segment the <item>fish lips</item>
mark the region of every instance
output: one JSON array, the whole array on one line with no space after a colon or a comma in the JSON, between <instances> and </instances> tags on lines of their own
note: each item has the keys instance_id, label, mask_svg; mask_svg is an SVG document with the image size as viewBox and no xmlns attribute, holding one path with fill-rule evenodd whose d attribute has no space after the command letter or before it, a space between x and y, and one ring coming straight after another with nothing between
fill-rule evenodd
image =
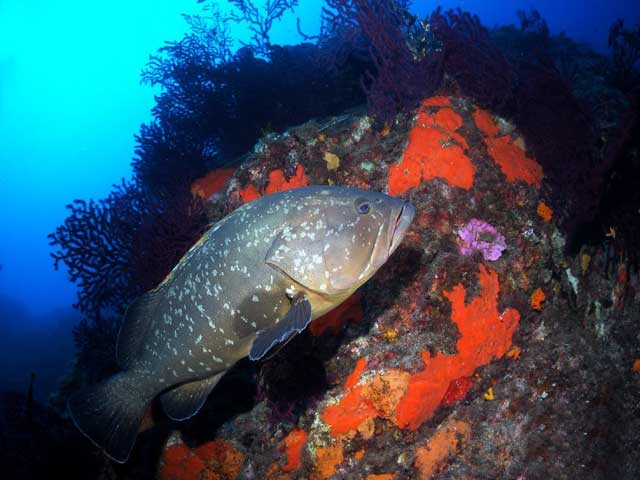
<instances>
[{"instance_id":1,"label":"fish lips","mask_svg":"<svg viewBox=\"0 0 640 480\"><path fill-rule=\"evenodd\" d=\"M396 218L395 223L391 231L391 239L389 243L389 256L397 249L405 235L416 213L415 208L410 202L403 202L399 213Z\"/></svg>"}]
</instances>

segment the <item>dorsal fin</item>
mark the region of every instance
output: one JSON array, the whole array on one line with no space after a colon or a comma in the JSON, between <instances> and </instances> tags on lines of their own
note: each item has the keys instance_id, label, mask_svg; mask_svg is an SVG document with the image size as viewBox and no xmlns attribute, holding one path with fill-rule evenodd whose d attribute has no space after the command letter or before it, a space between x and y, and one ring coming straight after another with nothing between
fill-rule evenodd
<instances>
[{"instance_id":1,"label":"dorsal fin","mask_svg":"<svg viewBox=\"0 0 640 480\"><path fill-rule=\"evenodd\" d=\"M127 309L124 316L123 322L118 335L116 346L116 357L118 365L123 369L129 369L137 357L146 335L152 323L156 309L160 301L163 297L162 292L163 288L158 288L141 296L132 303Z\"/></svg>"}]
</instances>

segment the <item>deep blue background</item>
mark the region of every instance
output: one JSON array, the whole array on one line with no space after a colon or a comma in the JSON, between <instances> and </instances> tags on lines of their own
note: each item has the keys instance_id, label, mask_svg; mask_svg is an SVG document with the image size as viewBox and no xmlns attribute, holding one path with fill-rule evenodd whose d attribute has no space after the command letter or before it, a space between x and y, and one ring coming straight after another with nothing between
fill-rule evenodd
<instances>
[{"instance_id":1,"label":"deep blue background","mask_svg":"<svg viewBox=\"0 0 640 480\"><path fill-rule=\"evenodd\" d=\"M69 308L76 294L64 271L54 272L47 237L66 217L65 205L76 198L106 197L112 185L130 174L129 163L133 154L133 136L140 124L149 120L154 90L139 83L140 72L148 59L166 40L179 39L187 28L179 13L197 13L202 6L194 0L113 0L106 2L71 0L0 0L0 265L0 388L24 389L31 369L40 372L40 393L53 389L53 380L71 357L70 325L77 320ZM546 19L553 34L561 31L606 53L608 26L617 18L624 18L629 26L640 21L640 1L603 0L471 1L440 2L445 8L458 6L478 14L486 26L517 22L515 10L536 7ZM294 19L299 16L305 33L317 32L321 0L301 0L299 9L277 26L272 36L273 43L298 43ZM433 10L438 3L421 1L413 8L423 15ZM236 28L235 36L246 39L246 29Z\"/></svg>"}]
</instances>

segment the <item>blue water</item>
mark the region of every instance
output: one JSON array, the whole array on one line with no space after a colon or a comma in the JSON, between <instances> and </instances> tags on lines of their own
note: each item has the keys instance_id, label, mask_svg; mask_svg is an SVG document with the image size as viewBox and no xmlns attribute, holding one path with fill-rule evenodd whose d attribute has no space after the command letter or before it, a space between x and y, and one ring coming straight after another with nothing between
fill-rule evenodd
<instances>
[{"instance_id":1,"label":"blue water","mask_svg":"<svg viewBox=\"0 0 640 480\"><path fill-rule=\"evenodd\" d=\"M25 388L28 371L43 364L55 362L54 375L71 357L70 325L77 320L70 307L75 298L75 288L64 271L54 272L47 237L67 216L65 205L76 198L101 198L107 195L112 185L129 176L135 135L141 123L149 121L156 90L139 82L140 73L149 57L166 41L180 39L187 29L180 13L198 13L203 6L194 0L154 1L149 0L97 2L74 0L2 0L0 4L0 265L0 365L3 371L0 390ZM605 53L609 25L617 18L624 18L629 26L640 21L640 2L615 0L579 1L470 1L440 2L445 8L457 6L478 14L485 26L517 22L515 10L536 7L547 21L552 33L564 31L572 38L589 44L601 53ZM300 17L302 29L308 33L318 32L321 1L302 0L299 9L274 28L271 40L275 45L300 42L295 27L295 18ZM417 1L416 13L425 14L433 10L437 3ZM54 353L44 354L44 344L58 341L59 349ZM247 28L238 28L232 32L237 40L248 39ZM40 345L19 358L28 345Z\"/></svg>"}]
</instances>

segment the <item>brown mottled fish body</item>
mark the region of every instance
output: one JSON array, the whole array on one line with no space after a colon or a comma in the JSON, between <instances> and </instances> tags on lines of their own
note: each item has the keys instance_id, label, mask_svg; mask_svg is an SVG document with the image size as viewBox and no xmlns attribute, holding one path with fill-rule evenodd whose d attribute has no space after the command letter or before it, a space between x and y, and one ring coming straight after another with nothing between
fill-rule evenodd
<instances>
[{"instance_id":1,"label":"brown mottled fish body","mask_svg":"<svg viewBox=\"0 0 640 480\"><path fill-rule=\"evenodd\" d=\"M149 402L158 395L166 413L176 420L188 419L198 411L223 373L245 355L257 360L307 326L309 322L339 305L372 276L398 246L413 217L413 207L401 200L380 193L341 187L313 186L269 195L242 206L212 226L181 260L161 284L129 307L118 339L117 360L123 371L90 391L79 393L70 399L69 408L76 425L115 460L126 461L134 442L140 420Z\"/></svg>"}]
</instances>

